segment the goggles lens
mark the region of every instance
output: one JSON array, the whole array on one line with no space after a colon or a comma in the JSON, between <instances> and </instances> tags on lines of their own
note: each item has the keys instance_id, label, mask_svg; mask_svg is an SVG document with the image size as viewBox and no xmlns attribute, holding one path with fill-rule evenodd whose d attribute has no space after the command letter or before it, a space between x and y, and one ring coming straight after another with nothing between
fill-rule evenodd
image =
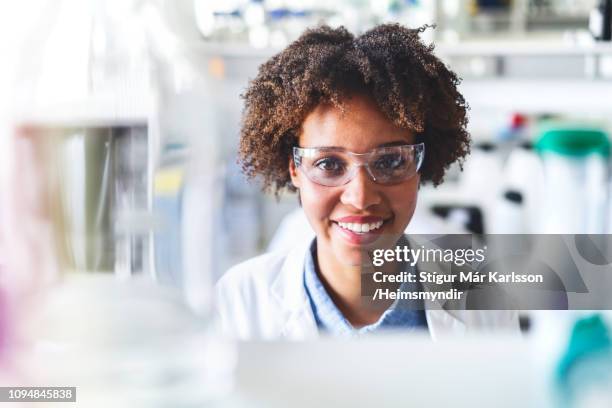
<instances>
[{"instance_id":1,"label":"goggles lens","mask_svg":"<svg viewBox=\"0 0 612 408\"><path fill-rule=\"evenodd\" d=\"M357 173L360 166L365 167L372 180L380 184L395 184L409 179L416 175L422 163L424 155L424 143L413 145L403 145L377 148L367 153L353 153L340 148L333 147L311 148L293 147L294 163L312 182L326 186L339 186L348 183Z\"/></svg>"}]
</instances>

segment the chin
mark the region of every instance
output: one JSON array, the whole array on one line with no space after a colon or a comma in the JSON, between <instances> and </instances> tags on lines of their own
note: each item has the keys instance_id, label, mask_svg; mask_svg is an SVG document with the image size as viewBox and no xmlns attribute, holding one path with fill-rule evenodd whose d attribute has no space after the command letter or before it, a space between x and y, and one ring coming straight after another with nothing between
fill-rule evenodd
<instances>
[{"instance_id":1,"label":"chin","mask_svg":"<svg viewBox=\"0 0 612 408\"><path fill-rule=\"evenodd\" d=\"M362 266L370 263L368 254L369 248L364 246L363 247L355 246L347 247L349 246L341 248L335 248L334 251L337 258L344 265L353 267Z\"/></svg>"}]
</instances>

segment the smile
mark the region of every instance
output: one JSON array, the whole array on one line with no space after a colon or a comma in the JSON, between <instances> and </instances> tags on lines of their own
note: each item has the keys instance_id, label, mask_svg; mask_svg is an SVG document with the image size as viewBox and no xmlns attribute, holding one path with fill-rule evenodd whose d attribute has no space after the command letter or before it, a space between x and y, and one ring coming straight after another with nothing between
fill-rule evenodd
<instances>
[{"instance_id":1,"label":"smile","mask_svg":"<svg viewBox=\"0 0 612 408\"><path fill-rule=\"evenodd\" d=\"M337 224L342 228L351 231L355 233L361 233L359 234L367 233L371 231L379 229L383 225L383 221L377 221L379 222L367 223L350 223L338 222Z\"/></svg>"},{"instance_id":2,"label":"smile","mask_svg":"<svg viewBox=\"0 0 612 408\"><path fill-rule=\"evenodd\" d=\"M347 244L361 246L370 244L378 240L384 230L386 225L392 223L392 218L384 219L379 216L347 216L333 222L335 229Z\"/></svg>"}]
</instances>

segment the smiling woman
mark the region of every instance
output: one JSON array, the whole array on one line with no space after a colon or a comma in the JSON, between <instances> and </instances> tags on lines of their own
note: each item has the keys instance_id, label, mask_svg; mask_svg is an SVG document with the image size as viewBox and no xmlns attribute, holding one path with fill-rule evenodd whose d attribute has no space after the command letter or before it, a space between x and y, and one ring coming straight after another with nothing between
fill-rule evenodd
<instances>
[{"instance_id":1,"label":"smiling woman","mask_svg":"<svg viewBox=\"0 0 612 408\"><path fill-rule=\"evenodd\" d=\"M388 328L403 329L427 328L433 336L457 326L518 327L515 314L509 312L453 314L419 303L406 306L389 301L377 302L364 301L361 279L374 271L368 254L377 249L389 249L405 241L404 232L414 213L420 183L429 181L436 185L442 182L446 170L450 164L465 157L469 150L465 101L457 90L458 78L418 38L423 29L413 30L393 24L378 26L356 38L343 28L333 29L325 26L307 31L295 42L260 67L258 76L251 82L245 94L245 111L241 133L240 152L244 173L262 181L265 189L278 193L283 189L298 191L301 205L317 237L307 247L299 246L288 253L266 254L232 268L217 284L217 303L221 324L228 333L244 338L304 338L323 333L349 336ZM394 264L383 265L383 274L394 274L407 267L415 274L419 265ZM420 290L408 282L385 288L389 290Z\"/></svg>"}]
</instances>

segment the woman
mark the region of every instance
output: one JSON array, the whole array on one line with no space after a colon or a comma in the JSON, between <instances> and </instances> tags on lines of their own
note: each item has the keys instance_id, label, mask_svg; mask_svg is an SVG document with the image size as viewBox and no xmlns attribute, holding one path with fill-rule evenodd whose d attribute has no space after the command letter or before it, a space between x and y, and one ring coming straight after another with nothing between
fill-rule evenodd
<instances>
[{"instance_id":1,"label":"woman","mask_svg":"<svg viewBox=\"0 0 612 408\"><path fill-rule=\"evenodd\" d=\"M436 338L446 333L460 333L477 328L519 328L514 312L447 311L425 304L401 307L390 299L374 301L362 291L362 280L374 271L370 257L374 249L392 248L403 239L403 233L414 212L420 183L440 184L450 164L465 157L469 150L465 101L457 90L458 78L418 38L423 29L413 30L395 24L379 26L356 38L343 28L333 29L325 26L307 31L297 40L260 67L258 75L251 83L245 95L246 106L241 134L240 153L244 171L252 178L259 178L267 189L277 193L285 188L298 192L300 203L316 235L313 242L284 253L269 253L244 262L228 271L217 285L217 302L221 323L225 331L241 338L309 338L321 333L343 336L378 331L387 328L426 329ZM376 269L391 275L407 265L389 263ZM390 289L395 291L401 284L391 284Z\"/></svg>"}]
</instances>

